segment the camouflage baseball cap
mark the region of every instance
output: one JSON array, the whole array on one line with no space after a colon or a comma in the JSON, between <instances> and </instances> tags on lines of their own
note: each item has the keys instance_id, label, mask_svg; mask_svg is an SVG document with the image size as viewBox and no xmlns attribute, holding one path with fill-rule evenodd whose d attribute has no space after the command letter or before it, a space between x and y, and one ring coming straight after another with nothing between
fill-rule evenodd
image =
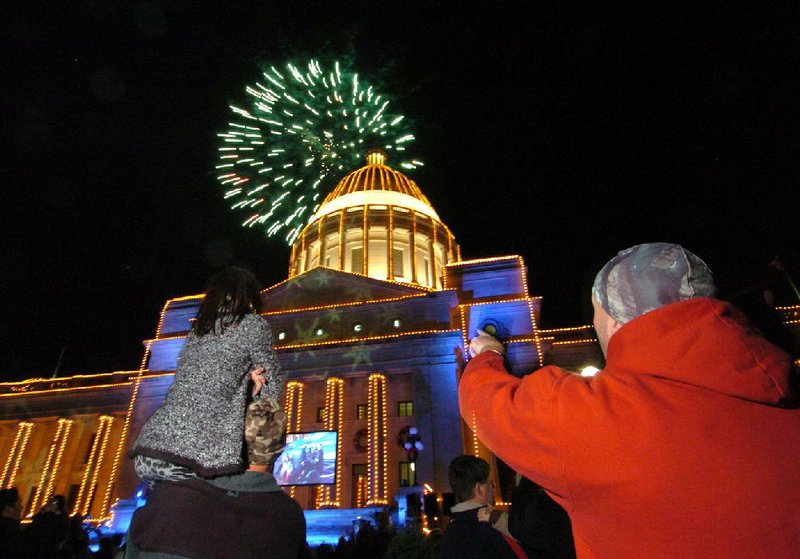
<instances>
[{"instance_id":1,"label":"camouflage baseball cap","mask_svg":"<svg viewBox=\"0 0 800 559\"><path fill-rule=\"evenodd\" d=\"M625 324L635 318L664 305L697 297L713 297L716 291L711 271L701 259L680 245L668 243L647 243L622 250L599 271L593 284L592 294L603 309L618 323Z\"/></svg>"},{"instance_id":2,"label":"camouflage baseball cap","mask_svg":"<svg viewBox=\"0 0 800 559\"><path fill-rule=\"evenodd\" d=\"M271 466L273 462L282 452L285 448L287 417L275 399L270 397L265 397L251 403L248 407L245 419L245 440L247 448L249 465L266 465Z\"/></svg>"}]
</instances>

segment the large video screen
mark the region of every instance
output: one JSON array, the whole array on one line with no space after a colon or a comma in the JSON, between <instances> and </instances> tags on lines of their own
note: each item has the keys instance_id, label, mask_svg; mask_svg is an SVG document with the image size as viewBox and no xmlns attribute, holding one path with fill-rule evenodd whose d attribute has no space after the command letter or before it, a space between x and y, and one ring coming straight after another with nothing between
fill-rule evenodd
<instances>
[{"instance_id":1,"label":"large video screen","mask_svg":"<svg viewBox=\"0 0 800 559\"><path fill-rule=\"evenodd\" d=\"M276 461L273 468L273 472L278 484L282 486L303 485L330 485L335 484L336 470L337 431L317 431L316 432L294 433L287 434L286 448Z\"/></svg>"}]
</instances>

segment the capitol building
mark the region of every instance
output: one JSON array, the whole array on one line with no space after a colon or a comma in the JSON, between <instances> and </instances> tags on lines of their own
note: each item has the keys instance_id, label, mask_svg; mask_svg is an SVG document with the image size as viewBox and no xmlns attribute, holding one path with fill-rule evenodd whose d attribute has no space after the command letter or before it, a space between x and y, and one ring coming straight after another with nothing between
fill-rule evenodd
<instances>
[{"instance_id":1,"label":"capitol building","mask_svg":"<svg viewBox=\"0 0 800 559\"><path fill-rule=\"evenodd\" d=\"M530 292L523 258L512 254L474 260L464 257L457 239L413 180L389 166L385 152L371 150L365 165L343 177L294 240L286 280L263 290L263 315L269 320L282 367L289 373L283 396L290 432L338 431L336 484L285 488L307 512L311 536L315 511L348 519L365 509L397 505L412 488L421 488L442 503L450 491L446 471L451 458L468 452L490 460L498 504L510 498L514 473L492 456L458 412L457 384L467 356L467 342L476 329L492 322L507 331L509 364L514 374L525 374L551 362L578 373L587 366L602 367L602 355L590 325L548 329L541 328L542 298ZM121 519L129 517L143 488L125 454L146 419L159 406L171 384L178 356L203 294L178 294L163 305L151 338L144 340L142 360L137 370L0 383L0 462L2 487L18 487L23 503L23 518L30 518L54 494L66 495L70 512L88 516L93 523L122 530ZM412 458L403 444L415 428L424 448Z\"/></svg>"}]
</instances>

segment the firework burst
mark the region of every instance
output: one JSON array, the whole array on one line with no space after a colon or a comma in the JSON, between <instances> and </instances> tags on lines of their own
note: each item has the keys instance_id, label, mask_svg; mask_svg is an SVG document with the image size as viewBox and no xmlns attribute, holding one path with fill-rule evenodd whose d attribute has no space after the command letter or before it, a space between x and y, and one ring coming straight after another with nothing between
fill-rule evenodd
<instances>
[{"instance_id":1,"label":"firework burst","mask_svg":"<svg viewBox=\"0 0 800 559\"><path fill-rule=\"evenodd\" d=\"M217 134L221 142L216 168L218 181L225 189L224 196L234 210L246 212L248 216L242 223L248 227L263 226L268 236L281 234L290 245L318 208L324 196L345 173L363 164L367 148L379 147L396 156L401 167L410 170L422 165L421 161L402 158L405 147L414 138L403 115L389 112L390 99L337 61L326 71L317 60L312 60L303 68L288 62L283 70L272 66L262 73L262 79L246 87L249 106L229 106L234 116L226 132Z\"/></svg>"}]
</instances>

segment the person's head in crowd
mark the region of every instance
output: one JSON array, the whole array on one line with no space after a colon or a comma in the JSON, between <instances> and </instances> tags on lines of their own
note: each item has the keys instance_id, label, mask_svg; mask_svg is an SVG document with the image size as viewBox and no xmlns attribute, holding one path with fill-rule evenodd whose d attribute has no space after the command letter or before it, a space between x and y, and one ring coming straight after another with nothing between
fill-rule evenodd
<instances>
[{"instance_id":1,"label":"person's head in crowd","mask_svg":"<svg viewBox=\"0 0 800 559\"><path fill-rule=\"evenodd\" d=\"M448 471L449 481L457 503L468 501L474 501L486 505L492 503L492 489L489 464L481 458L470 455L463 455L455 458L451 461Z\"/></svg>"},{"instance_id":2,"label":"person's head in crowd","mask_svg":"<svg viewBox=\"0 0 800 559\"><path fill-rule=\"evenodd\" d=\"M231 266L219 271L209 280L203 301L198 312L193 328L195 334L201 336L216 330L218 320L223 319L222 328L230 324L237 324L248 314L259 313L261 309L260 284L252 272L243 268Z\"/></svg>"},{"instance_id":3,"label":"person's head in crowd","mask_svg":"<svg viewBox=\"0 0 800 559\"><path fill-rule=\"evenodd\" d=\"M609 340L624 324L648 312L669 304L697 297L713 297L716 292L711 271L701 259L679 245L668 243L645 243L621 251L600 270L595 279L592 290L592 301L594 309L594 325L601 348L606 353Z\"/></svg>"},{"instance_id":4,"label":"person's head in crowd","mask_svg":"<svg viewBox=\"0 0 800 559\"><path fill-rule=\"evenodd\" d=\"M59 515L67 516L66 502L66 498L62 495L53 495L44 506L41 511L51 512L55 513Z\"/></svg>"},{"instance_id":5,"label":"person's head in crowd","mask_svg":"<svg viewBox=\"0 0 800 559\"><path fill-rule=\"evenodd\" d=\"M21 502L18 490L16 487L0 489L0 508L1 512L0 516L15 520L19 520L21 516Z\"/></svg>"}]
</instances>

